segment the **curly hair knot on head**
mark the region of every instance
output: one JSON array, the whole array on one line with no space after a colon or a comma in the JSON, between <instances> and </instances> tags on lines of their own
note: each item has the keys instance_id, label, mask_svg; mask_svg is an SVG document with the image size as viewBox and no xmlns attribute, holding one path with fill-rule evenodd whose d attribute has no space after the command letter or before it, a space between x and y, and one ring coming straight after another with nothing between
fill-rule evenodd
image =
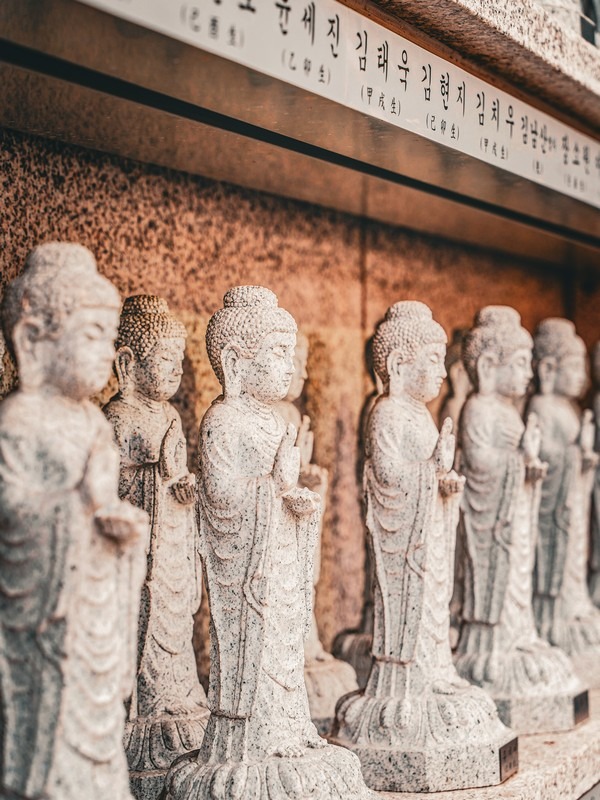
<instances>
[{"instance_id":1,"label":"curly hair knot on head","mask_svg":"<svg viewBox=\"0 0 600 800\"><path fill-rule=\"evenodd\" d=\"M388 356L394 351L398 351L401 357L402 363L413 363L419 351L424 345L436 343L446 343L447 339L445 332L439 323L433 320L432 313L429 307L420 301L401 301L391 306L387 311L384 319L378 326L373 341L373 361L375 370L384 383L388 381L389 377L387 364Z\"/></svg>"},{"instance_id":2,"label":"curly hair knot on head","mask_svg":"<svg viewBox=\"0 0 600 800\"><path fill-rule=\"evenodd\" d=\"M462 355L464 364L472 384L478 389L477 361L484 352L491 351L496 355L499 364L503 364L519 349L531 349L533 342L531 335L521 324L521 316L513 307L499 306L486 306L476 314L473 328L464 336Z\"/></svg>"},{"instance_id":3,"label":"curly hair knot on head","mask_svg":"<svg viewBox=\"0 0 600 800\"><path fill-rule=\"evenodd\" d=\"M574 323L569 320L561 318L548 318L539 323L534 334L534 358L537 363L547 357L554 357L559 361L567 355L586 355L586 348L582 339L577 335Z\"/></svg>"},{"instance_id":4,"label":"curly hair knot on head","mask_svg":"<svg viewBox=\"0 0 600 800\"><path fill-rule=\"evenodd\" d=\"M116 344L117 349L124 346L129 347L140 361L147 357L159 340L166 339L183 339L187 338L187 332L183 324L172 314L167 303L164 299L151 295L135 295L127 298L123 304Z\"/></svg>"},{"instance_id":5,"label":"curly hair knot on head","mask_svg":"<svg viewBox=\"0 0 600 800\"><path fill-rule=\"evenodd\" d=\"M277 296L268 288L260 286L238 286L230 289L224 296L224 307L213 314L207 327L206 340L207 351L211 365L222 386L224 382L221 355L226 346L234 344L245 358L253 358L258 351L263 340L268 334L273 332L296 333L297 327L293 317L286 311L278 306Z\"/></svg>"}]
</instances>

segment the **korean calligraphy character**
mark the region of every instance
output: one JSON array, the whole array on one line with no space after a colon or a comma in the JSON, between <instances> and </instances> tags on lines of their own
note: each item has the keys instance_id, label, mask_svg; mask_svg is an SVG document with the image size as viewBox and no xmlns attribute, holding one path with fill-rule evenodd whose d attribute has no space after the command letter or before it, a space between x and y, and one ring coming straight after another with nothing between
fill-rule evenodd
<instances>
[{"instance_id":1,"label":"korean calligraphy character","mask_svg":"<svg viewBox=\"0 0 600 800\"><path fill-rule=\"evenodd\" d=\"M572 164L578 166L580 165L579 155L580 147L579 149L579 145L576 141L573 146L573 153Z\"/></svg>"},{"instance_id":2,"label":"korean calligraphy character","mask_svg":"<svg viewBox=\"0 0 600 800\"><path fill-rule=\"evenodd\" d=\"M309 2L306 6L303 13L302 22L311 39L311 45L314 45L316 11L314 2Z\"/></svg>"},{"instance_id":3,"label":"korean calligraphy character","mask_svg":"<svg viewBox=\"0 0 600 800\"><path fill-rule=\"evenodd\" d=\"M385 77L385 81L387 82L388 72L388 61L389 49L388 42L384 41L382 45L377 48L378 58L378 68L383 72Z\"/></svg>"},{"instance_id":4,"label":"korean calligraphy character","mask_svg":"<svg viewBox=\"0 0 600 800\"><path fill-rule=\"evenodd\" d=\"M563 163L566 165L569 163L569 139L568 135L564 135L562 138Z\"/></svg>"},{"instance_id":5,"label":"korean calligraphy character","mask_svg":"<svg viewBox=\"0 0 600 800\"><path fill-rule=\"evenodd\" d=\"M529 122L528 117L528 115L521 116L521 123L522 141L526 146L528 142L529 130Z\"/></svg>"},{"instance_id":6,"label":"korean calligraphy character","mask_svg":"<svg viewBox=\"0 0 600 800\"><path fill-rule=\"evenodd\" d=\"M446 111L448 110L448 103L450 91L450 84L449 73L447 72L441 74L440 81L440 91L442 99L443 106Z\"/></svg>"},{"instance_id":7,"label":"korean calligraphy character","mask_svg":"<svg viewBox=\"0 0 600 800\"><path fill-rule=\"evenodd\" d=\"M257 9L253 6L253 0L244 0L244 2L238 2L238 9L245 11L249 11L255 14Z\"/></svg>"},{"instance_id":8,"label":"korean calligraphy character","mask_svg":"<svg viewBox=\"0 0 600 800\"><path fill-rule=\"evenodd\" d=\"M397 65L400 72L400 83L403 84L405 92L407 89L407 79L410 69L408 66L408 54L405 48L404 50L403 48L401 56L402 64Z\"/></svg>"},{"instance_id":9,"label":"korean calligraphy character","mask_svg":"<svg viewBox=\"0 0 600 800\"><path fill-rule=\"evenodd\" d=\"M507 112L508 117L504 120L509 127L510 131L510 138L512 139L513 134L514 122L514 112L513 105L509 104Z\"/></svg>"},{"instance_id":10,"label":"korean calligraphy character","mask_svg":"<svg viewBox=\"0 0 600 800\"><path fill-rule=\"evenodd\" d=\"M219 18L215 16L211 16L209 22L209 36L214 39L218 38L219 30Z\"/></svg>"},{"instance_id":11,"label":"korean calligraphy character","mask_svg":"<svg viewBox=\"0 0 600 800\"><path fill-rule=\"evenodd\" d=\"M457 138L457 132L456 125L452 122L450 134L450 138L456 140Z\"/></svg>"},{"instance_id":12,"label":"korean calligraphy character","mask_svg":"<svg viewBox=\"0 0 600 800\"><path fill-rule=\"evenodd\" d=\"M359 51L363 51L362 55L359 55L359 71L366 71L367 54L368 42L368 35L366 31L361 32L357 31L358 44L355 50Z\"/></svg>"},{"instance_id":13,"label":"korean calligraphy character","mask_svg":"<svg viewBox=\"0 0 600 800\"><path fill-rule=\"evenodd\" d=\"M200 9L196 6L190 7L187 22L191 30L196 33L201 30L200 19ZM185 24L185 5L182 9L181 19Z\"/></svg>"},{"instance_id":14,"label":"korean calligraphy character","mask_svg":"<svg viewBox=\"0 0 600 800\"><path fill-rule=\"evenodd\" d=\"M385 96L384 92L381 92L379 98L379 100L378 107L385 111Z\"/></svg>"},{"instance_id":15,"label":"korean calligraphy character","mask_svg":"<svg viewBox=\"0 0 600 800\"><path fill-rule=\"evenodd\" d=\"M464 118L466 107L466 85L464 81L459 83L457 89L458 87L457 98L457 103L462 104L462 113Z\"/></svg>"},{"instance_id":16,"label":"korean calligraphy character","mask_svg":"<svg viewBox=\"0 0 600 800\"><path fill-rule=\"evenodd\" d=\"M340 22L339 15L337 14L332 18L328 18L329 26L329 30L327 36L328 40L331 39L330 44L331 52L335 59L339 55L338 51L340 34Z\"/></svg>"},{"instance_id":17,"label":"korean calligraphy character","mask_svg":"<svg viewBox=\"0 0 600 800\"><path fill-rule=\"evenodd\" d=\"M590 149L588 145L584 145L582 149L582 158L584 165L586 174L589 174L590 156Z\"/></svg>"},{"instance_id":18,"label":"korean calligraphy character","mask_svg":"<svg viewBox=\"0 0 600 800\"><path fill-rule=\"evenodd\" d=\"M423 74L422 83L425 83L424 90L424 95L425 101L430 102L431 98L431 88L432 72L431 65L427 64L422 66Z\"/></svg>"},{"instance_id":19,"label":"korean calligraphy character","mask_svg":"<svg viewBox=\"0 0 600 800\"><path fill-rule=\"evenodd\" d=\"M235 25L231 25L228 30L228 45L236 47L238 39L237 36L237 30Z\"/></svg>"},{"instance_id":20,"label":"korean calligraphy character","mask_svg":"<svg viewBox=\"0 0 600 800\"><path fill-rule=\"evenodd\" d=\"M445 119L442 119L440 124L440 128L442 135L445 135L446 127L447 127L447 123Z\"/></svg>"},{"instance_id":21,"label":"korean calligraphy character","mask_svg":"<svg viewBox=\"0 0 600 800\"><path fill-rule=\"evenodd\" d=\"M492 102L492 117L491 115L492 122L496 122L496 127L497 131L499 130L500 116L500 103L499 98L496 97Z\"/></svg>"},{"instance_id":22,"label":"korean calligraphy character","mask_svg":"<svg viewBox=\"0 0 600 800\"><path fill-rule=\"evenodd\" d=\"M477 109L481 109L478 115L479 125L482 126L485 124L485 93L486 92L482 91L477 93Z\"/></svg>"},{"instance_id":23,"label":"korean calligraphy character","mask_svg":"<svg viewBox=\"0 0 600 800\"><path fill-rule=\"evenodd\" d=\"M397 104L396 103L396 98L392 97L390 105L390 110L391 114L396 115Z\"/></svg>"},{"instance_id":24,"label":"korean calligraphy character","mask_svg":"<svg viewBox=\"0 0 600 800\"><path fill-rule=\"evenodd\" d=\"M532 148L536 149L537 145L538 133L538 123L536 118L530 125L530 129Z\"/></svg>"},{"instance_id":25,"label":"korean calligraphy character","mask_svg":"<svg viewBox=\"0 0 600 800\"><path fill-rule=\"evenodd\" d=\"M319 83L326 83L325 78L325 67L322 63L319 69Z\"/></svg>"},{"instance_id":26,"label":"korean calligraphy character","mask_svg":"<svg viewBox=\"0 0 600 800\"><path fill-rule=\"evenodd\" d=\"M542 154L546 155L548 147L548 141L549 139L547 129L547 125L543 124L540 130L540 138L541 146L540 144Z\"/></svg>"},{"instance_id":27,"label":"korean calligraphy character","mask_svg":"<svg viewBox=\"0 0 600 800\"><path fill-rule=\"evenodd\" d=\"M368 103L370 105L373 92L373 88L371 87L367 87L367 91Z\"/></svg>"},{"instance_id":28,"label":"korean calligraphy character","mask_svg":"<svg viewBox=\"0 0 600 800\"><path fill-rule=\"evenodd\" d=\"M303 66L304 72L307 77L310 75L312 64L311 60L305 57Z\"/></svg>"},{"instance_id":29,"label":"korean calligraphy character","mask_svg":"<svg viewBox=\"0 0 600 800\"><path fill-rule=\"evenodd\" d=\"M288 35L289 14L291 9L289 5L289 0L279 0L281 1L274 4L279 11L279 24L280 30L283 35Z\"/></svg>"}]
</instances>

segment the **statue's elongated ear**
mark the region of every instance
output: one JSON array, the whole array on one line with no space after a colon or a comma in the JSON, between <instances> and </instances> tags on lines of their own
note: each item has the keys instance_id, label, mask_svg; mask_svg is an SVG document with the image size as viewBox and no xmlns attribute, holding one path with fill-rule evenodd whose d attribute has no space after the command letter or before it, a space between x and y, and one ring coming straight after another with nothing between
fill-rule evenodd
<instances>
[{"instance_id":1,"label":"statue's elongated ear","mask_svg":"<svg viewBox=\"0 0 600 800\"><path fill-rule=\"evenodd\" d=\"M490 350L482 352L477 361L476 366L479 394L490 394L495 390L496 384L496 379L495 372L498 365L498 357L496 353Z\"/></svg>"},{"instance_id":2,"label":"statue's elongated ear","mask_svg":"<svg viewBox=\"0 0 600 800\"><path fill-rule=\"evenodd\" d=\"M131 390L133 385L132 378L132 368L135 358L134 354L130 347L126 346L122 346L116 351L115 365L115 369L118 379L119 389L123 395Z\"/></svg>"},{"instance_id":3,"label":"statue's elongated ear","mask_svg":"<svg viewBox=\"0 0 600 800\"><path fill-rule=\"evenodd\" d=\"M387 357L386 362L387 370L389 376L397 376L401 374L402 368L404 366L401 353L398 349L395 349L390 352Z\"/></svg>"},{"instance_id":4,"label":"statue's elongated ear","mask_svg":"<svg viewBox=\"0 0 600 800\"><path fill-rule=\"evenodd\" d=\"M558 368L558 360L553 356L546 356L539 361L536 369L539 382L540 390L542 394L553 394L556 376Z\"/></svg>"},{"instance_id":5,"label":"statue's elongated ear","mask_svg":"<svg viewBox=\"0 0 600 800\"><path fill-rule=\"evenodd\" d=\"M223 390L226 398L238 397L241 393L242 383L242 357L235 343L230 343L225 346L221 352L221 362L224 378Z\"/></svg>"}]
</instances>

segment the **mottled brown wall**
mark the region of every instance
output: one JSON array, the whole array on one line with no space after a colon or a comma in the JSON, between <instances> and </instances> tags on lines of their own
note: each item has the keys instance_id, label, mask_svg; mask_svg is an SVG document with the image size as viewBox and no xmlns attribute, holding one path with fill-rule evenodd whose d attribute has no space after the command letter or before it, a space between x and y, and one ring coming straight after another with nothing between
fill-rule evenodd
<instances>
[{"instance_id":1,"label":"mottled brown wall","mask_svg":"<svg viewBox=\"0 0 600 800\"><path fill-rule=\"evenodd\" d=\"M5 131L0 133L0 212L2 239L0 262L2 285L18 272L31 245L51 239L75 240L92 248L101 269L124 294L148 292L164 296L188 327L189 337L184 381L177 400L194 451L200 417L219 389L209 367L203 341L206 323L228 287L236 283L259 283L271 287L309 335L312 346L308 403L316 435L315 459L330 470L331 492L324 531L322 576L317 609L323 637L328 644L337 631L358 622L362 593L363 539L356 471L358 421L363 399L371 388L363 363L363 343L391 301L406 298L426 300L447 330L468 324L477 308L490 302L516 305L530 329L543 316L565 314L562 279L555 272L518 263L495 254L468 249L302 204ZM594 305L586 295L581 322L588 341L598 336L590 315Z\"/></svg>"}]
</instances>

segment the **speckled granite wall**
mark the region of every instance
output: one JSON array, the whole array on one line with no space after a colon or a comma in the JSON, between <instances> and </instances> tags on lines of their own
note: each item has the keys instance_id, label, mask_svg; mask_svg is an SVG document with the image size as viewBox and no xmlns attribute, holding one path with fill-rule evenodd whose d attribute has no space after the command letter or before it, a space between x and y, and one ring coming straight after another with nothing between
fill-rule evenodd
<instances>
[{"instance_id":1,"label":"speckled granite wall","mask_svg":"<svg viewBox=\"0 0 600 800\"><path fill-rule=\"evenodd\" d=\"M2 224L0 267L2 285L18 272L31 245L50 239L77 240L94 250L101 270L126 294L148 292L163 295L190 330L184 380L177 401L194 452L200 417L219 390L205 354L203 338L208 316L219 306L225 290L234 283L262 283L276 291L283 306L291 311L311 339L309 406L316 434L316 459L330 470L331 492L324 531L322 576L316 608L326 644L341 629L357 624L362 600L363 535L356 470L358 420L364 397L372 389L362 360L364 341L390 302L406 297L427 301L447 330L468 324L479 306L494 302L515 304L530 329L541 317L565 313L562 278L554 272L510 262L499 255L467 249L289 201L6 131L0 133L0 217ZM599 334L588 319L595 306L588 297L583 331L590 342ZM197 636L201 640L204 623L200 623Z\"/></svg>"}]
</instances>

